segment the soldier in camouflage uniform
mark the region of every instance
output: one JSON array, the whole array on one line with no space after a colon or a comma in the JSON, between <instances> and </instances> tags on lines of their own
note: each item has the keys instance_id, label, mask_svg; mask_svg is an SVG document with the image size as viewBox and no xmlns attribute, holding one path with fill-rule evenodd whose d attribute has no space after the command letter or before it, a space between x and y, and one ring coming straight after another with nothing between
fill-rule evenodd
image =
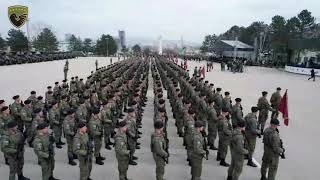
<instances>
[{"instance_id":1,"label":"soldier in camouflage uniform","mask_svg":"<svg viewBox=\"0 0 320 180\"><path fill-rule=\"evenodd\" d=\"M272 118L270 127L265 130L263 138L264 148L264 152L262 160L261 173L261 180L275 180L278 167L279 160L279 156L285 152L285 149L282 147L281 142L282 144L277 127L280 124L278 119L273 119ZM267 172L268 170L268 177L266 176Z\"/></svg>"},{"instance_id":2,"label":"soldier in camouflage uniform","mask_svg":"<svg viewBox=\"0 0 320 180\"><path fill-rule=\"evenodd\" d=\"M68 154L68 163L73 166L77 165L77 163L73 160L77 157L76 156L73 152L73 139L76 132L76 126L75 117L75 113L73 109L69 109L68 112L68 117L67 115L63 122L63 128L66 140L67 140Z\"/></svg>"},{"instance_id":3,"label":"soldier in camouflage uniform","mask_svg":"<svg viewBox=\"0 0 320 180\"><path fill-rule=\"evenodd\" d=\"M86 105L85 106L85 101L84 99L80 99L79 102L79 106L76 111L76 120L78 123L83 122L86 124L87 123L87 119L89 115L88 116L88 111Z\"/></svg>"},{"instance_id":4,"label":"soldier in camouflage uniform","mask_svg":"<svg viewBox=\"0 0 320 180\"><path fill-rule=\"evenodd\" d=\"M219 117L218 118L218 126L219 144L217 156L217 161L220 161L220 165L223 166L228 167L229 165L229 164L225 162L225 160L228 150L228 146L229 146L232 135L232 127L229 121L229 120L225 117L229 115L228 109L224 108L223 108L221 113Z\"/></svg>"},{"instance_id":5,"label":"soldier in camouflage uniform","mask_svg":"<svg viewBox=\"0 0 320 180\"><path fill-rule=\"evenodd\" d=\"M235 100L236 104L232 106L231 119L232 117L232 126L235 127L237 126L237 122L243 120L243 115L241 103L241 98L236 98Z\"/></svg>"},{"instance_id":6,"label":"soldier in camouflage uniform","mask_svg":"<svg viewBox=\"0 0 320 180\"><path fill-rule=\"evenodd\" d=\"M55 161L54 156L55 156L54 147L53 142L54 144L54 139L52 135L49 135L48 131L48 127L46 123L42 123L37 126L37 134L34 141L34 150L38 158L42 171L42 180L60 180L53 177L53 173L55 165Z\"/></svg>"},{"instance_id":7,"label":"soldier in camouflage uniform","mask_svg":"<svg viewBox=\"0 0 320 180\"><path fill-rule=\"evenodd\" d=\"M43 117L43 113L41 109L39 108L35 109L33 112L34 114L34 118L32 122L32 138L31 142L33 142L28 145L30 145L30 147L33 147L33 143L34 139L37 133L36 134L37 130L37 126L40 124L45 123L45 121Z\"/></svg>"},{"instance_id":8,"label":"soldier in camouflage uniform","mask_svg":"<svg viewBox=\"0 0 320 180\"><path fill-rule=\"evenodd\" d=\"M129 164L132 165L137 165L137 163L133 160L137 160L138 158L134 156L135 151L136 149L136 145L138 137L137 136L137 132L135 118L135 112L133 108L129 108L128 110L128 114L125 120L126 121L126 125L128 129L127 133L128 139L128 146L130 150L130 159Z\"/></svg>"},{"instance_id":9,"label":"soldier in camouflage uniform","mask_svg":"<svg viewBox=\"0 0 320 180\"><path fill-rule=\"evenodd\" d=\"M196 121L194 127L195 125L195 130L192 137L192 142L191 169L192 180L201 180L202 167L202 163L203 159L206 154L206 152L203 147L204 147L204 143L205 143L203 138L202 133L204 130L204 125L202 121Z\"/></svg>"},{"instance_id":10,"label":"soldier in camouflage uniform","mask_svg":"<svg viewBox=\"0 0 320 180\"><path fill-rule=\"evenodd\" d=\"M24 101L25 106L22 108L21 113L21 118L24 123L25 128L24 135L26 138L28 143L32 146L31 144L32 144L33 133L32 128L33 114L32 103L30 99Z\"/></svg>"},{"instance_id":11,"label":"soldier in camouflage uniform","mask_svg":"<svg viewBox=\"0 0 320 180\"><path fill-rule=\"evenodd\" d=\"M10 121L7 125L8 130L4 133L1 142L1 149L8 161L10 171L9 176L9 180L15 180L16 178L15 179L16 173L18 176L18 180L28 180L30 179L23 176L24 156L24 139L23 134L19 131L18 130L17 123L14 121Z\"/></svg>"},{"instance_id":12,"label":"soldier in camouflage uniform","mask_svg":"<svg viewBox=\"0 0 320 180\"><path fill-rule=\"evenodd\" d=\"M266 97L268 93L265 91L262 92L262 97L259 98L257 106L259 109L258 123L258 127L261 131L262 135L264 130L265 124L268 118L269 111L275 111L270 105Z\"/></svg>"},{"instance_id":13,"label":"soldier in camouflage uniform","mask_svg":"<svg viewBox=\"0 0 320 180\"><path fill-rule=\"evenodd\" d=\"M192 157L191 158L193 146L192 145L192 139L194 132L194 125L195 121L194 120L195 114L193 110L191 109L189 109L188 113L189 115L187 117L185 127L185 137L184 135L185 141L187 152L187 160L189 161L189 165L191 165Z\"/></svg>"},{"instance_id":14,"label":"soldier in camouflage uniform","mask_svg":"<svg viewBox=\"0 0 320 180\"><path fill-rule=\"evenodd\" d=\"M128 144L128 140L127 133L128 129L126 125L126 121L123 121L119 122L119 128L117 133L115 136L115 149L116 157L118 162L119 180L127 180L127 173L129 165L130 157L130 150L128 150L129 145Z\"/></svg>"},{"instance_id":15,"label":"soldier in camouflage uniform","mask_svg":"<svg viewBox=\"0 0 320 180\"><path fill-rule=\"evenodd\" d=\"M281 95L281 89L282 88L278 87L276 92L273 93L270 99L271 107L276 110L272 112L271 118L274 119L272 118L277 118L279 113L278 111L280 104L282 96Z\"/></svg>"},{"instance_id":16,"label":"soldier in camouflage uniform","mask_svg":"<svg viewBox=\"0 0 320 180\"><path fill-rule=\"evenodd\" d=\"M100 165L104 165L103 160L105 160L105 158L101 156L100 151L102 146L103 128L102 126L100 110L95 108L92 115L88 125L89 127L89 133L90 141L91 139L94 143L94 155L96 160L96 164Z\"/></svg>"},{"instance_id":17,"label":"soldier in camouflage uniform","mask_svg":"<svg viewBox=\"0 0 320 180\"><path fill-rule=\"evenodd\" d=\"M21 113L22 107L22 103L19 95L17 95L13 97L14 103L10 105L10 109L11 113L12 114L14 119L17 123L18 124L18 128L22 133L23 129L23 123L21 119Z\"/></svg>"},{"instance_id":18,"label":"soldier in camouflage uniform","mask_svg":"<svg viewBox=\"0 0 320 180\"><path fill-rule=\"evenodd\" d=\"M110 145L114 145L113 144L110 139L111 138L112 126L112 113L110 104L107 102L105 101L101 104L103 105L103 109L101 111L101 118L104 131L104 135L105 147L106 149L111 150L111 149Z\"/></svg>"},{"instance_id":19,"label":"soldier in camouflage uniform","mask_svg":"<svg viewBox=\"0 0 320 180\"><path fill-rule=\"evenodd\" d=\"M242 171L243 167L244 159L245 155L249 154L248 153L248 150L244 148L244 138L243 134L245 129L245 122L243 121L238 121L237 123L237 127L235 128L233 132L232 137L230 144L231 156L231 164L228 170L228 176L227 180L238 180Z\"/></svg>"},{"instance_id":20,"label":"soldier in camouflage uniform","mask_svg":"<svg viewBox=\"0 0 320 180\"><path fill-rule=\"evenodd\" d=\"M32 104L33 107L37 101L37 98L36 91L32 91L31 90L30 95L27 99L28 100L30 100Z\"/></svg>"},{"instance_id":21,"label":"soldier in camouflage uniform","mask_svg":"<svg viewBox=\"0 0 320 180\"><path fill-rule=\"evenodd\" d=\"M249 152L248 155L248 161L247 165L251 166L252 167L257 167L257 165L252 161L253 155L255 149L256 143L256 141L257 135L260 139L261 137L261 132L258 128L257 123L257 119L258 107L252 107L251 109L251 113L247 114L244 119L246 124L245 133L246 141L246 145Z\"/></svg>"},{"instance_id":22,"label":"soldier in camouflage uniform","mask_svg":"<svg viewBox=\"0 0 320 180\"><path fill-rule=\"evenodd\" d=\"M59 86L59 82L55 82L55 85L53 89L53 95L56 100L59 100L60 98L60 91L61 87Z\"/></svg>"},{"instance_id":23,"label":"soldier in camouflage uniform","mask_svg":"<svg viewBox=\"0 0 320 180\"><path fill-rule=\"evenodd\" d=\"M92 155L94 146L92 141L89 140L89 136L88 136L86 124L84 122L80 122L78 125L78 130L74 138L73 143L73 148L74 152L78 157L79 161L80 175L80 180L91 180L90 176L92 168Z\"/></svg>"},{"instance_id":24,"label":"soldier in camouflage uniform","mask_svg":"<svg viewBox=\"0 0 320 180\"><path fill-rule=\"evenodd\" d=\"M163 178L165 171L165 164L167 160L166 160L169 156L169 155L166 151L167 145L165 140L164 135L163 129L164 125L162 121L156 121L154 124L155 131L151 136L151 152L153 153L153 157L155 161L156 165L156 180L163 180Z\"/></svg>"},{"instance_id":25,"label":"soldier in camouflage uniform","mask_svg":"<svg viewBox=\"0 0 320 180\"><path fill-rule=\"evenodd\" d=\"M223 104L223 98L221 94L222 89L221 88L217 88L216 91L216 93L214 95L214 99L213 99L215 103L215 106L217 114L220 114L221 112L221 111Z\"/></svg>"},{"instance_id":26,"label":"soldier in camouflage uniform","mask_svg":"<svg viewBox=\"0 0 320 180\"><path fill-rule=\"evenodd\" d=\"M223 98L222 107L223 108L227 108L229 111L230 114L232 111L232 101L230 95L230 93L229 92L225 92L225 97Z\"/></svg>"},{"instance_id":27,"label":"soldier in camouflage uniform","mask_svg":"<svg viewBox=\"0 0 320 180\"><path fill-rule=\"evenodd\" d=\"M52 101L51 105L52 105L51 109L49 111L49 116L50 124L52 128L54 135L56 146L57 148L61 149L63 144L64 145L66 144L61 141L62 133L62 122L63 124L60 114L60 112L57 101Z\"/></svg>"},{"instance_id":28,"label":"soldier in camouflage uniform","mask_svg":"<svg viewBox=\"0 0 320 180\"><path fill-rule=\"evenodd\" d=\"M67 76L69 68L68 67L67 62L64 67L64 80L67 80Z\"/></svg>"},{"instance_id":29,"label":"soldier in camouflage uniform","mask_svg":"<svg viewBox=\"0 0 320 180\"><path fill-rule=\"evenodd\" d=\"M214 107L214 101L211 99L209 99L207 111L208 121L208 144L212 150L218 150L215 146L215 140L217 136L218 131L217 126L218 122L218 118L217 113Z\"/></svg>"}]
</instances>

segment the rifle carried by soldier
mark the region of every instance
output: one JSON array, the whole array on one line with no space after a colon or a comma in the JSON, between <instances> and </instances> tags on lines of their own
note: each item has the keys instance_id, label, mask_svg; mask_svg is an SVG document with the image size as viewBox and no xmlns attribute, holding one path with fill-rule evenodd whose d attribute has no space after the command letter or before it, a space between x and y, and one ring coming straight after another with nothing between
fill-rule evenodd
<instances>
[{"instance_id":1,"label":"rifle carried by soldier","mask_svg":"<svg viewBox=\"0 0 320 180\"><path fill-rule=\"evenodd\" d=\"M209 158L209 153L208 146L207 135L205 131L202 131L203 141L204 141L203 145L203 149L206 151L205 158L207 161Z\"/></svg>"},{"instance_id":2,"label":"rifle carried by soldier","mask_svg":"<svg viewBox=\"0 0 320 180\"><path fill-rule=\"evenodd\" d=\"M90 161L91 160L91 156L94 151L94 141L90 139L89 140L87 143L87 151L86 158L85 156L86 161Z\"/></svg>"},{"instance_id":3,"label":"rifle carried by soldier","mask_svg":"<svg viewBox=\"0 0 320 180\"><path fill-rule=\"evenodd\" d=\"M49 157L48 160L52 159L54 154L54 145L53 144L55 143L55 139L53 133L50 133L49 136L49 145L48 149L49 153Z\"/></svg>"},{"instance_id":4,"label":"rifle carried by soldier","mask_svg":"<svg viewBox=\"0 0 320 180\"><path fill-rule=\"evenodd\" d=\"M280 139L280 147L281 147L283 151L280 155L281 159L286 159L285 154L285 148L284 148L282 139ZM279 130L277 129L276 130L279 134Z\"/></svg>"}]
</instances>

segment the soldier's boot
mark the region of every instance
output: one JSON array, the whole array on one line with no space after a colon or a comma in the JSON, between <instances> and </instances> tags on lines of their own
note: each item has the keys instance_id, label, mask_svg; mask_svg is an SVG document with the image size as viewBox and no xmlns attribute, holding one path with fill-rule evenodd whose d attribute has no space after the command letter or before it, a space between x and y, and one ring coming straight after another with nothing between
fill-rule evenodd
<instances>
[{"instance_id":1,"label":"soldier's boot","mask_svg":"<svg viewBox=\"0 0 320 180\"><path fill-rule=\"evenodd\" d=\"M253 167L257 167L257 165L251 160L253 159L249 159L247 165Z\"/></svg>"},{"instance_id":2,"label":"soldier's boot","mask_svg":"<svg viewBox=\"0 0 320 180\"><path fill-rule=\"evenodd\" d=\"M111 150L112 149L109 144L106 144L105 147L107 150Z\"/></svg>"},{"instance_id":3,"label":"soldier's boot","mask_svg":"<svg viewBox=\"0 0 320 180\"><path fill-rule=\"evenodd\" d=\"M76 154L73 154L73 159L78 159L78 158Z\"/></svg>"},{"instance_id":4,"label":"soldier's boot","mask_svg":"<svg viewBox=\"0 0 320 180\"><path fill-rule=\"evenodd\" d=\"M5 159L5 164L8 165L9 165L8 159L6 157Z\"/></svg>"},{"instance_id":5,"label":"soldier's boot","mask_svg":"<svg viewBox=\"0 0 320 180\"><path fill-rule=\"evenodd\" d=\"M106 158L102 156L101 155L101 154L99 154L99 157L103 162Z\"/></svg>"},{"instance_id":6,"label":"soldier's boot","mask_svg":"<svg viewBox=\"0 0 320 180\"><path fill-rule=\"evenodd\" d=\"M138 145L141 145L141 143L139 142L135 143Z\"/></svg>"},{"instance_id":7,"label":"soldier's boot","mask_svg":"<svg viewBox=\"0 0 320 180\"><path fill-rule=\"evenodd\" d=\"M31 180L28 178L23 176L23 174L19 174L21 175L18 175L18 180Z\"/></svg>"},{"instance_id":8,"label":"soldier's boot","mask_svg":"<svg viewBox=\"0 0 320 180\"><path fill-rule=\"evenodd\" d=\"M129 165L133 165L133 166L137 165L137 163L131 159L129 161Z\"/></svg>"},{"instance_id":9,"label":"soldier's boot","mask_svg":"<svg viewBox=\"0 0 320 180\"><path fill-rule=\"evenodd\" d=\"M259 180L266 180L268 179L264 176L261 176L261 179Z\"/></svg>"},{"instance_id":10,"label":"soldier's boot","mask_svg":"<svg viewBox=\"0 0 320 180\"><path fill-rule=\"evenodd\" d=\"M137 157L133 155L132 156L132 160L138 160L138 157Z\"/></svg>"},{"instance_id":11,"label":"soldier's boot","mask_svg":"<svg viewBox=\"0 0 320 180\"><path fill-rule=\"evenodd\" d=\"M104 163L100 157L96 157L96 159L95 163L99 165L104 165Z\"/></svg>"},{"instance_id":12,"label":"soldier's boot","mask_svg":"<svg viewBox=\"0 0 320 180\"><path fill-rule=\"evenodd\" d=\"M142 134L142 132L138 131L138 134Z\"/></svg>"},{"instance_id":13,"label":"soldier's boot","mask_svg":"<svg viewBox=\"0 0 320 180\"><path fill-rule=\"evenodd\" d=\"M140 149L140 146L138 145L136 145L136 149Z\"/></svg>"},{"instance_id":14,"label":"soldier's boot","mask_svg":"<svg viewBox=\"0 0 320 180\"><path fill-rule=\"evenodd\" d=\"M89 177L87 179L88 180L94 180Z\"/></svg>"},{"instance_id":15,"label":"soldier's boot","mask_svg":"<svg viewBox=\"0 0 320 180\"><path fill-rule=\"evenodd\" d=\"M58 179L52 176L51 177L50 175L49 180L61 180L59 179Z\"/></svg>"},{"instance_id":16,"label":"soldier's boot","mask_svg":"<svg viewBox=\"0 0 320 180\"><path fill-rule=\"evenodd\" d=\"M60 138L58 144L62 146L63 145L65 145L64 141L63 143L61 139Z\"/></svg>"},{"instance_id":17,"label":"soldier's boot","mask_svg":"<svg viewBox=\"0 0 320 180\"><path fill-rule=\"evenodd\" d=\"M217 146L216 148L215 145L211 145L210 148L212 150L218 150Z\"/></svg>"},{"instance_id":18,"label":"soldier's boot","mask_svg":"<svg viewBox=\"0 0 320 180\"><path fill-rule=\"evenodd\" d=\"M76 166L77 164L78 163L74 162L74 159L72 155L70 157L69 155L69 160L68 164L70 164L72 166Z\"/></svg>"},{"instance_id":19,"label":"soldier's boot","mask_svg":"<svg viewBox=\"0 0 320 180\"><path fill-rule=\"evenodd\" d=\"M218 151L216 161L220 161L221 159L220 157L220 153Z\"/></svg>"},{"instance_id":20,"label":"soldier's boot","mask_svg":"<svg viewBox=\"0 0 320 180\"><path fill-rule=\"evenodd\" d=\"M56 148L61 149L62 149L62 146L60 144L56 143Z\"/></svg>"},{"instance_id":21,"label":"soldier's boot","mask_svg":"<svg viewBox=\"0 0 320 180\"><path fill-rule=\"evenodd\" d=\"M220 164L221 166L228 167L231 165L227 163L226 164L225 159L221 159Z\"/></svg>"},{"instance_id":22,"label":"soldier's boot","mask_svg":"<svg viewBox=\"0 0 320 180\"><path fill-rule=\"evenodd\" d=\"M113 141L112 143L109 137L108 144L109 145L114 145Z\"/></svg>"},{"instance_id":23,"label":"soldier's boot","mask_svg":"<svg viewBox=\"0 0 320 180\"><path fill-rule=\"evenodd\" d=\"M228 180L232 180L232 176L228 176L227 179Z\"/></svg>"}]
</instances>

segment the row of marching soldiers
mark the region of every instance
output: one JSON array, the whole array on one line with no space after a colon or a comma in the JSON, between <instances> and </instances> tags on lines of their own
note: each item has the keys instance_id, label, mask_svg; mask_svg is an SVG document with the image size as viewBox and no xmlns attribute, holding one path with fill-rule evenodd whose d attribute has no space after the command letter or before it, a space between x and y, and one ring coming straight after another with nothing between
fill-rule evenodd
<instances>
[{"instance_id":1,"label":"row of marching soldiers","mask_svg":"<svg viewBox=\"0 0 320 180\"><path fill-rule=\"evenodd\" d=\"M26 141L33 148L38 158L38 163L41 167L42 171L42 179L47 180L56 180L53 176L55 148L61 149L65 144L62 140L63 134L66 140L68 152L68 163L73 166L78 164L73 160L79 159L80 175L80 179L89 180L92 167L92 155L94 154L96 164L103 165L105 158L101 156L100 152L104 138L105 148L109 150L113 144L110 139L116 135L116 127L120 119L124 117L123 111L128 111L129 114L136 111L135 109L144 105L144 100L147 82L146 76L147 62L130 60L118 62L107 67L102 67L90 75L85 82L77 77L72 77L69 85L65 79L61 85L56 81L54 88L48 86L45 95L45 99L41 96L37 96L36 92L32 91L30 96L23 102L18 94L12 98L14 101L9 107L4 100L0 100L0 107L1 111L0 118L1 149L4 154L5 160L10 169L9 179L14 180L16 175L18 175L18 180L29 180L23 175L24 153L24 146ZM141 118L137 120L137 125L131 127L139 131L135 128L141 127ZM128 114L126 121L130 124L130 119ZM48 128L52 129L53 133L49 133Z\"/></svg>"},{"instance_id":2,"label":"row of marching soldiers","mask_svg":"<svg viewBox=\"0 0 320 180\"><path fill-rule=\"evenodd\" d=\"M158 62L158 67L163 84L168 93L174 117L178 135L184 139L184 144L187 151L187 159L191 168L191 172L192 180L199 180L201 176L203 158L208 159L209 149L218 151L216 160L219 161L221 166L228 167L228 180L238 180L242 170L244 158L248 159L247 166L258 167L253 161L253 155L255 148L257 138L263 136L264 150L263 161L261 169L261 180L274 180L276 175L278 165L279 157L284 158L284 151L277 127L279 124L277 117L277 111L281 97L279 91L282 89L278 88L271 98L272 107L266 99L267 93L263 92L261 97L258 102L258 107L254 106L249 114L244 117L241 104L241 98L236 98L233 106L231 97L229 92L225 92L225 97L222 97L222 88L214 88L214 84L210 84L198 76L189 77L189 72L168 60L159 58ZM264 129L269 110L273 112L269 127ZM228 147L230 147L231 153L231 165L226 162ZM218 134L219 137L218 148L214 145Z\"/></svg>"}]
</instances>

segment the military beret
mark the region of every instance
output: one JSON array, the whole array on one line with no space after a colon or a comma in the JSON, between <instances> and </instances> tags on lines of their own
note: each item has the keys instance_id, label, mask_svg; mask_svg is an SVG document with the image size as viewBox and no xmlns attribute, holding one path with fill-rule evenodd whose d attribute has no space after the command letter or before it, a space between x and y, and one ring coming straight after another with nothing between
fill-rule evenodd
<instances>
[{"instance_id":1,"label":"military beret","mask_svg":"<svg viewBox=\"0 0 320 180\"><path fill-rule=\"evenodd\" d=\"M95 115L100 113L100 109L96 108L94 108L92 112L94 113L92 114L96 114Z\"/></svg>"},{"instance_id":2,"label":"military beret","mask_svg":"<svg viewBox=\"0 0 320 180\"><path fill-rule=\"evenodd\" d=\"M1 112L3 112L7 110L8 109L10 108L7 106L5 106L1 108Z\"/></svg>"},{"instance_id":3,"label":"military beret","mask_svg":"<svg viewBox=\"0 0 320 180\"><path fill-rule=\"evenodd\" d=\"M206 84L210 82L206 80L205 82Z\"/></svg>"},{"instance_id":4,"label":"military beret","mask_svg":"<svg viewBox=\"0 0 320 180\"><path fill-rule=\"evenodd\" d=\"M42 100L44 98L42 96L38 96L37 98L38 100Z\"/></svg>"},{"instance_id":5,"label":"military beret","mask_svg":"<svg viewBox=\"0 0 320 180\"><path fill-rule=\"evenodd\" d=\"M68 81L64 80L61 82L65 82L64 83Z\"/></svg>"},{"instance_id":6,"label":"military beret","mask_svg":"<svg viewBox=\"0 0 320 180\"><path fill-rule=\"evenodd\" d=\"M279 120L275 118L273 120L272 118L270 122L272 125L276 125L279 126L280 124Z\"/></svg>"},{"instance_id":7,"label":"military beret","mask_svg":"<svg viewBox=\"0 0 320 180\"><path fill-rule=\"evenodd\" d=\"M204 79L205 78L200 78L200 81L203 81Z\"/></svg>"},{"instance_id":8,"label":"military beret","mask_svg":"<svg viewBox=\"0 0 320 180\"><path fill-rule=\"evenodd\" d=\"M55 82L56 85L60 84L58 83L60 82Z\"/></svg>"},{"instance_id":9,"label":"military beret","mask_svg":"<svg viewBox=\"0 0 320 180\"><path fill-rule=\"evenodd\" d=\"M82 97L85 99L89 99L91 97L87 96Z\"/></svg>"},{"instance_id":10,"label":"military beret","mask_svg":"<svg viewBox=\"0 0 320 180\"><path fill-rule=\"evenodd\" d=\"M195 128L199 128L204 126L203 122L201 121L196 121L194 124Z\"/></svg>"},{"instance_id":11,"label":"military beret","mask_svg":"<svg viewBox=\"0 0 320 180\"><path fill-rule=\"evenodd\" d=\"M67 114L70 115L74 114L75 112L75 110L73 108L69 108L71 109L68 109Z\"/></svg>"},{"instance_id":12,"label":"military beret","mask_svg":"<svg viewBox=\"0 0 320 180\"><path fill-rule=\"evenodd\" d=\"M14 101L15 100L19 98L21 96L17 95L14 95L16 96L13 96Z\"/></svg>"},{"instance_id":13,"label":"military beret","mask_svg":"<svg viewBox=\"0 0 320 180\"><path fill-rule=\"evenodd\" d=\"M126 122L124 119L122 122L121 120L118 124L118 125L120 128L125 127L127 123Z\"/></svg>"},{"instance_id":14,"label":"military beret","mask_svg":"<svg viewBox=\"0 0 320 180\"><path fill-rule=\"evenodd\" d=\"M226 107L222 108L222 112L229 112L228 108L224 108Z\"/></svg>"},{"instance_id":15,"label":"military beret","mask_svg":"<svg viewBox=\"0 0 320 180\"><path fill-rule=\"evenodd\" d=\"M7 125L7 126L9 129L13 128L17 126L17 122L15 121L10 121Z\"/></svg>"},{"instance_id":16,"label":"military beret","mask_svg":"<svg viewBox=\"0 0 320 180\"><path fill-rule=\"evenodd\" d=\"M180 91L179 87L178 89L177 87L176 92Z\"/></svg>"},{"instance_id":17,"label":"military beret","mask_svg":"<svg viewBox=\"0 0 320 180\"><path fill-rule=\"evenodd\" d=\"M164 104L165 102L165 100L163 99L159 99L158 103L159 101L159 104Z\"/></svg>"},{"instance_id":18,"label":"military beret","mask_svg":"<svg viewBox=\"0 0 320 180\"><path fill-rule=\"evenodd\" d=\"M75 77L71 77L72 81L74 78Z\"/></svg>"},{"instance_id":19,"label":"military beret","mask_svg":"<svg viewBox=\"0 0 320 180\"><path fill-rule=\"evenodd\" d=\"M0 104L4 103L5 101L4 100L0 100Z\"/></svg>"},{"instance_id":20,"label":"military beret","mask_svg":"<svg viewBox=\"0 0 320 180\"><path fill-rule=\"evenodd\" d=\"M278 86L277 90L281 90L280 86L279 88Z\"/></svg>"},{"instance_id":21,"label":"military beret","mask_svg":"<svg viewBox=\"0 0 320 180\"><path fill-rule=\"evenodd\" d=\"M251 112L255 113L256 112L259 110L258 107L254 106L252 107L251 108Z\"/></svg>"},{"instance_id":22,"label":"military beret","mask_svg":"<svg viewBox=\"0 0 320 180\"><path fill-rule=\"evenodd\" d=\"M161 120L159 121L158 119L156 122L155 120L154 127L156 129L160 129L164 127L164 125L162 121Z\"/></svg>"},{"instance_id":23,"label":"military beret","mask_svg":"<svg viewBox=\"0 0 320 180\"><path fill-rule=\"evenodd\" d=\"M80 81L83 81L83 78L81 78Z\"/></svg>"},{"instance_id":24,"label":"military beret","mask_svg":"<svg viewBox=\"0 0 320 180\"><path fill-rule=\"evenodd\" d=\"M31 91L30 94L34 95L35 93L36 95L36 91Z\"/></svg>"},{"instance_id":25,"label":"military beret","mask_svg":"<svg viewBox=\"0 0 320 180\"><path fill-rule=\"evenodd\" d=\"M48 127L47 123L42 123L37 126L37 130L42 130Z\"/></svg>"},{"instance_id":26,"label":"military beret","mask_svg":"<svg viewBox=\"0 0 320 180\"><path fill-rule=\"evenodd\" d=\"M194 110L193 109L189 109L188 112L188 114L193 115L191 114L195 114Z\"/></svg>"},{"instance_id":27,"label":"military beret","mask_svg":"<svg viewBox=\"0 0 320 180\"><path fill-rule=\"evenodd\" d=\"M86 123L82 122L79 122L78 127L80 129L86 126Z\"/></svg>"},{"instance_id":28,"label":"military beret","mask_svg":"<svg viewBox=\"0 0 320 180\"><path fill-rule=\"evenodd\" d=\"M48 91L48 94L53 94L53 91Z\"/></svg>"},{"instance_id":29,"label":"military beret","mask_svg":"<svg viewBox=\"0 0 320 180\"><path fill-rule=\"evenodd\" d=\"M51 86L47 86L47 89L51 89L53 87Z\"/></svg>"},{"instance_id":30,"label":"military beret","mask_svg":"<svg viewBox=\"0 0 320 180\"><path fill-rule=\"evenodd\" d=\"M94 90L90 93L96 93L96 91Z\"/></svg>"},{"instance_id":31,"label":"military beret","mask_svg":"<svg viewBox=\"0 0 320 180\"><path fill-rule=\"evenodd\" d=\"M210 83L210 86L214 86L214 84L212 83Z\"/></svg>"},{"instance_id":32,"label":"military beret","mask_svg":"<svg viewBox=\"0 0 320 180\"><path fill-rule=\"evenodd\" d=\"M222 89L220 88L216 88L216 89L219 93Z\"/></svg>"},{"instance_id":33,"label":"military beret","mask_svg":"<svg viewBox=\"0 0 320 180\"><path fill-rule=\"evenodd\" d=\"M262 93L263 97L264 96L268 94L268 92L264 91Z\"/></svg>"},{"instance_id":34,"label":"military beret","mask_svg":"<svg viewBox=\"0 0 320 180\"><path fill-rule=\"evenodd\" d=\"M74 77L77 79L78 79L78 76Z\"/></svg>"},{"instance_id":35,"label":"military beret","mask_svg":"<svg viewBox=\"0 0 320 180\"><path fill-rule=\"evenodd\" d=\"M137 102L136 101L132 101L130 104L130 106L133 106L137 104Z\"/></svg>"},{"instance_id":36,"label":"military beret","mask_svg":"<svg viewBox=\"0 0 320 180\"><path fill-rule=\"evenodd\" d=\"M184 96L180 93L178 95L179 98Z\"/></svg>"},{"instance_id":37,"label":"military beret","mask_svg":"<svg viewBox=\"0 0 320 180\"><path fill-rule=\"evenodd\" d=\"M134 110L133 108L129 108L127 111L129 112L127 113L131 113L135 111Z\"/></svg>"},{"instance_id":38,"label":"military beret","mask_svg":"<svg viewBox=\"0 0 320 180\"><path fill-rule=\"evenodd\" d=\"M241 102L243 100L240 98L236 98L235 101L237 102Z\"/></svg>"},{"instance_id":39,"label":"military beret","mask_svg":"<svg viewBox=\"0 0 320 180\"><path fill-rule=\"evenodd\" d=\"M24 101L24 104L30 104L31 102L32 101L28 99Z\"/></svg>"},{"instance_id":40,"label":"military beret","mask_svg":"<svg viewBox=\"0 0 320 180\"><path fill-rule=\"evenodd\" d=\"M51 101L51 104L52 106L57 104L58 102L56 100L52 100L54 101Z\"/></svg>"},{"instance_id":41,"label":"military beret","mask_svg":"<svg viewBox=\"0 0 320 180\"><path fill-rule=\"evenodd\" d=\"M102 101L101 105L102 104L103 105L107 105L108 103L108 101Z\"/></svg>"},{"instance_id":42,"label":"military beret","mask_svg":"<svg viewBox=\"0 0 320 180\"><path fill-rule=\"evenodd\" d=\"M161 107L157 109L159 110L157 111L162 112L160 113L166 112L165 108Z\"/></svg>"},{"instance_id":43,"label":"military beret","mask_svg":"<svg viewBox=\"0 0 320 180\"><path fill-rule=\"evenodd\" d=\"M162 92L160 95L159 93L157 97L159 98L162 98L163 96Z\"/></svg>"},{"instance_id":44,"label":"military beret","mask_svg":"<svg viewBox=\"0 0 320 180\"><path fill-rule=\"evenodd\" d=\"M34 110L34 113L37 114L41 112L43 110L40 108L38 108Z\"/></svg>"},{"instance_id":45,"label":"military beret","mask_svg":"<svg viewBox=\"0 0 320 180\"><path fill-rule=\"evenodd\" d=\"M134 97L139 97L139 94L134 94Z\"/></svg>"},{"instance_id":46,"label":"military beret","mask_svg":"<svg viewBox=\"0 0 320 180\"><path fill-rule=\"evenodd\" d=\"M237 122L237 127L243 128L244 126L245 128L246 123L245 125L245 121L241 120Z\"/></svg>"},{"instance_id":47,"label":"military beret","mask_svg":"<svg viewBox=\"0 0 320 180\"><path fill-rule=\"evenodd\" d=\"M225 93L225 96L231 95L230 94L227 90Z\"/></svg>"}]
</instances>

